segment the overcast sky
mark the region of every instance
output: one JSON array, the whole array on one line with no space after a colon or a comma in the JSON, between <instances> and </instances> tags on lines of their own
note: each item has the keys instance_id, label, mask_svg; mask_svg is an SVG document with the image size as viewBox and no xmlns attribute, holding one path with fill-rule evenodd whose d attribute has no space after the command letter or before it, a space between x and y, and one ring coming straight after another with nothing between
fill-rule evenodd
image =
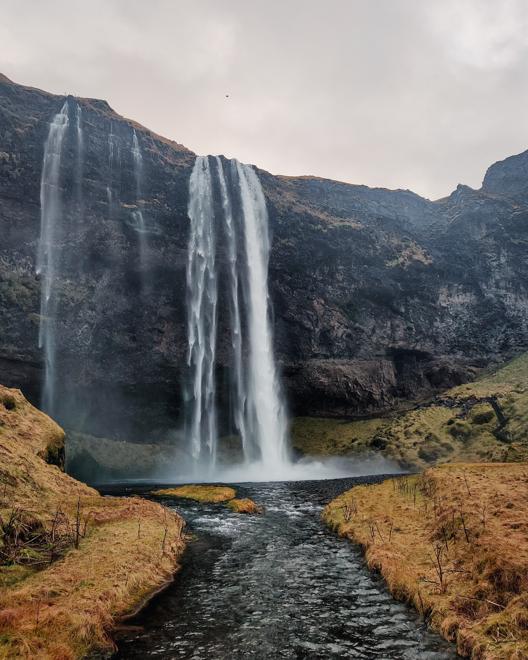
<instances>
[{"instance_id":1,"label":"overcast sky","mask_svg":"<svg viewBox=\"0 0 528 660\"><path fill-rule=\"evenodd\" d=\"M528 0L84 0L0 0L0 71L15 81L51 91L106 99L115 110L200 153L223 154L253 163L274 173L316 175L367 185L411 189L432 199L447 195L460 181L477 188L489 163L528 148Z\"/></svg>"}]
</instances>

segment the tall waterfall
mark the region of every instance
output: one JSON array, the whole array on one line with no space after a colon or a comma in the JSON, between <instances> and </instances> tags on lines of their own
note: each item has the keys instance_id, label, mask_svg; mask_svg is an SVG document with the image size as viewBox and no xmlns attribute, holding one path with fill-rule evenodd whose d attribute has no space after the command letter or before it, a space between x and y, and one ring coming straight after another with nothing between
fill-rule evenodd
<instances>
[{"instance_id":1,"label":"tall waterfall","mask_svg":"<svg viewBox=\"0 0 528 660\"><path fill-rule=\"evenodd\" d=\"M83 179L83 165L84 161L83 157L84 153L84 139L82 123L82 107L77 102L75 113L76 143L77 156L76 165L76 190L78 206L78 218L81 222L84 214L83 203L83 189L82 185Z\"/></svg>"},{"instance_id":2,"label":"tall waterfall","mask_svg":"<svg viewBox=\"0 0 528 660\"><path fill-rule=\"evenodd\" d=\"M77 147L77 155L78 165L81 170L82 167L82 160L84 145L84 141L82 125L82 108L78 103L76 106L76 125Z\"/></svg>"},{"instance_id":3,"label":"tall waterfall","mask_svg":"<svg viewBox=\"0 0 528 660\"><path fill-rule=\"evenodd\" d=\"M221 230L225 237L228 266L226 284L229 302L229 321L231 329L233 425L240 438L245 461L249 463L260 462L271 474L278 473L289 460L286 444L287 425L273 353L267 278L269 254L268 218L264 195L257 175L252 167L231 160L227 171L221 158L197 157L190 180L189 199L190 236L187 275L188 297L188 363L191 375L191 386L187 397L189 420L187 429L192 455L214 470L216 461L218 437L215 397L215 368L218 280L216 252ZM215 194L219 194L220 204L215 204Z\"/></svg>"},{"instance_id":4,"label":"tall waterfall","mask_svg":"<svg viewBox=\"0 0 528 660\"><path fill-rule=\"evenodd\" d=\"M223 210L224 213L229 265L229 300L231 331L231 337L233 353L233 373L232 377L234 426L240 435L244 456L249 457L252 453L252 438L247 434L246 415L247 393L242 358L242 330L239 297L239 287L240 283L238 261L237 234L231 201L221 158L215 157L216 162Z\"/></svg>"},{"instance_id":5,"label":"tall waterfall","mask_svg":"<svg viewBox=\"0 0 528 660\"><path fill-rule=\"evenodd\" d=\"M41 227L36 269L37 273L42 277L39 336L39 347L43 349L45 364L45 372L42 399L42 408L50 414L54 414L54 395L56 360L55 320L56 296L53 287L58 262L57 241L62 211L62 203L60 185L60 171L63 140L69 123L69 108L67 100L59 113L55 115L50 125L47 140L45 144L40 189L41 219Z\"/></svg>"},{"instance_id":6,"label":"tall waterfall","mask_svg":"<svg viewBox=\"0 0 528 660\"><path fill-rule=\"evenodd\" d=\"M117 174L121 164L121 153L119 140L118 136L114 134L112 121L111 120L108 138L108 161L109 177L106 189L107 200L110 214L112 214L114 199L114 189L116 174ZM136 197L140 183L141 167L137 173L135 173L136 181ZM139 152L139 156L141 159L141 152ZM139 151L139 144L136 145Z\"/></svg>"},{"instance_id":7,"label":"tall waterfall","mask_svg":"<svg viewBox=\"0 0 528 660\"><path fill-rule=\"evenodd\" d=\"M133 130L132 147L132 152L134 164L134 173L136 185L136 196L139 201L141 193L141 181L143 165L143 159L137 136L135 129Z\"/></svg>"}]
</instances>

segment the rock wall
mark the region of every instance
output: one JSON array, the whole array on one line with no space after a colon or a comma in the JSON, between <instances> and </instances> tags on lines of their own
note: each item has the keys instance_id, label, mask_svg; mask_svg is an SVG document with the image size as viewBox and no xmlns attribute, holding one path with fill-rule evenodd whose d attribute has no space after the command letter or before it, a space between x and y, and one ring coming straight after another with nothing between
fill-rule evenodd
<instances>
[{"instance_id":1,"label":"rock wall","mask_svg":"<svg viewBox=\"0 0 528 660\"><path fill-rule=\"evenodd\" d=\"M372 189L311 177L282 177L259 171L267 199L272 237L270 279L275 345L291 412L311 415L360 416L386 410L406 400L422 398L472 377L477 368L528 347L528 156L527 152L491 166L479 191L461 185L447 198L432 202L407 191ZM58 418L63 425L89 434L144 442L165 438L180 422L186 353L185 275L188 235L187 186L195 155L191 151L117 115L104 101L70 98L71 108L81 107L83 140L81 161L76 146L76 126L72 120L65 138L61 178L63 217L59 243L60 271L56 281L59 311L56 326L61 382ZM66 99L0 79L0 382L20 388L37 403L44 369L38 342L40 283L34 269L40 228L39 187L44 144L50 121ZM225 293L220 289L217 382L227 384L230 358ZM134 130L143 156L141 194L138 198L132 149ZM227 407L226 388L220 387L220 404ZM226 253L220 244L218 262L226 266ZM142 212L144 227L137 224L137 210Z\"/></svg>"}]
</instances>

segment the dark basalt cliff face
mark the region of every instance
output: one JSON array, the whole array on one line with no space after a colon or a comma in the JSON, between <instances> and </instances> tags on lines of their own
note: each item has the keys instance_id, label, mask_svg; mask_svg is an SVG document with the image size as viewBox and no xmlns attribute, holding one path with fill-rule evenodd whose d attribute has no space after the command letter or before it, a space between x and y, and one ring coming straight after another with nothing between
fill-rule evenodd
<instances>
[{"instance_id":1,"label":"dark basalt cliff face","mask_svg":"<svg viewBox=\"0 0 528 660\"><path fill-rule=\"evenodd\" d=\"M282 177L259 171L268 204L272 241L269 278L275 345L290 408L294 413L341 416L371 414L470 379L476 369L528 346L528 156L527 152L491 166L479 191L461 185L447 198L432 203L408 191L374 189L310 177ZM63 215L58 240L60 267L56 282L59 303L56 327L61 383L58 412L61 423L93 435L115 436L138 441L165 437L180 421L186 357L186 272L188 229L188 181L195 157L191 151L115 114L104 101L71 98L72 107L81 106L83 136L82 159L76 147L76 126L71 121L64 142L61 172ZM20 387L34 401L38 401L44 362L38 344L40 282L34 271L40 228L39 188L44 145L52 118L66 99L0 79L0 383ZM228 381L230 338L222 308L226 304L220 290L218 383ZM137 199L132 150L133 129L143 154L141 198ZM137 225L136 211L141 209L146 226ZM140 256L140 238L144 238L145 253ZM220 245L219 263L227 261ZM227 403L221 388L221 404Z\"/></svg>"}]
</instances>

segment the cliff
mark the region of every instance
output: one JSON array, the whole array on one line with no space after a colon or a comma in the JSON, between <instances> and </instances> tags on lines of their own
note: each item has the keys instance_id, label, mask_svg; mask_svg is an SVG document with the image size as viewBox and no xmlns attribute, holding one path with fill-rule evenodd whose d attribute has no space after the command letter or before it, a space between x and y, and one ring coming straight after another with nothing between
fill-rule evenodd
<instances>
[{"instance_id":1,"label":"cliff","mask_svg":"<svg viewBox=\"0 0 528 660\"><path fill-rule=\"evenodd\" d=\"M480 367L514 354L528 345L528 181L528 152L491 166L480 191L461 186L447 198L432 202L405 190L374 189L311 177L281 177L258 170L268 204L272 242L269 280L276 351L291 412L304 415L361 416L387 410L410 399L421 399L472 378ZM64 425L90 435L142 441L169 442L180 421L187 345L185 301L188 228L187 208L188 182L195 156L192 152L115 113L103 100L69 98L71 112L81 109L82 151L74 120L70 121L64 143L60 178L63 220L58 238L61 266L57 274L58 310L56 327L57 365L61 387L58 419ZM40 282L34 271L40 227L39 195L43 150L51 119L66 99L16 84L0 77L0 380L23 389L32 400L38 402L44 362L38 346ZM230 357L226 292L220 291L217 383L227 383ZM134 130L143 156L140 195L134 173L133 139ZM227 267L227 255L219 245L219 267ZM220 389L220 404L226 404L226 393Z\"/></svg>"}]
</instances>

